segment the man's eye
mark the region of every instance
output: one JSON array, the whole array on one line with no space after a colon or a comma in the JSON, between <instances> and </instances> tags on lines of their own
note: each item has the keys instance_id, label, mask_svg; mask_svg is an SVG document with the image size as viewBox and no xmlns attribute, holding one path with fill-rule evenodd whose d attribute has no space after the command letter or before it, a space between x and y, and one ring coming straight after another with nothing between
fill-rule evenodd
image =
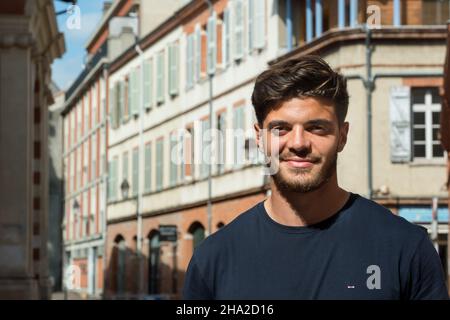
<instances>
[{"instance_id":1,"label":"man's eye","mask_svg":"<svg viewBox=\"0 0 450 320\"><path fill-rule=\"evenodd\" d=\"M271 130L272 134L273 134L277 136L283 135L288 132L287 131L287 130L283 128L274 128Z\"/></svg>"},{"instance_id":2,"label":"man's eye","mask_svg":"<svg viewBox=\"0 0 450 320\"><path fill-rule=\"evenodd\" d=\"M310 131L317 132L325 132L325 128L320 126L314 126L310 128Z\"/></svg>"}]
</instances>

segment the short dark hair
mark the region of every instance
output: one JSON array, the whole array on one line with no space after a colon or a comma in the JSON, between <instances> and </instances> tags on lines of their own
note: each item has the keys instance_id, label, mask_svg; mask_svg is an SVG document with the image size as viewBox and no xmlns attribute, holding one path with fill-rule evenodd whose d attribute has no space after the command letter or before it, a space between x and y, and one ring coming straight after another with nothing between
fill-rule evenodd
<instances>
[{"instance_id":1,"label":"short dark hair","mask_svg":"<svg viewBox=\"0 0 450 320\"><path fill-rule=\"evenodd\" d=\"M332 69L322 58L316 55L306 55L301 57L291 59L276 63L257 77L252 96L252 103L254 107L258 123L261 127L263 122L270 111L276 108L282 103L294 98L314 97L330 99L334 105L338 119L339 124L343 123L347 114L349 99L345 78L340 74Z\"/></svg>"}]
</instances>

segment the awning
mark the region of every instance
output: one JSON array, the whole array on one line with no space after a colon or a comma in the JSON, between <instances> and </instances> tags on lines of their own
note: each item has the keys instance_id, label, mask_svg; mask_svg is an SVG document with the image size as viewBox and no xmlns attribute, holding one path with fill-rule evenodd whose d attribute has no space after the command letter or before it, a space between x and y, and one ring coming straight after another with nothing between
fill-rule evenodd
<instances>
[{"instance_id":1,"label":"awning","mask_svg":"<svg viewBox=\"0 0 450 320\"><path fill-rule=\"evenodd\" d=\"M413 223L431 223L432 219L432 210L431 206L429 207L399 207L398 215ZM448 207L438 207L438 223L448 223L449 219L448 212Z\"/></svg>"}]
</instances>

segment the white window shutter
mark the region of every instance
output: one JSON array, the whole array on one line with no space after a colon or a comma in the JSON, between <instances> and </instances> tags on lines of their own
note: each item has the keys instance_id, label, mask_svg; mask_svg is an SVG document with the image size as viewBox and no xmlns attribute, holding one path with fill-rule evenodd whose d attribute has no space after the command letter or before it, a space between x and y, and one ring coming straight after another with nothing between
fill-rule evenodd
<instances>
[{"instance_id":1,"label":"white window shutter","mask_svg":"<svg viewBox=\"0 0 450 320\"><path fill-rule=\"evenodd\" d=\"M144 108L148 108L152 106L152 61L147 59L144 63Z\"/></svg>"},{"instance_id":2,"label":"white window shutter","mask_svg":"<svg viewBox=\"0 0 450 320\"><path fill-rule=\"evenodd\" d=\"M135 85L133 89L133 95L134 105L133 114L138 116L141 108L141 100L140 96L141 92L141 68L137 68L134 73L135 81L134 80Z\"/></svg>"},{"instance_id":3,"label":"white window shutter","mask_svg":"<svg viewBox=\"0 0 450 320\"><path fill-rule=\"evenodd\" d=\"M117 119L116 118L117 114L116 113L116 89L115 91L116 86L115 85L109 89L109 104L110 124L112 128L115 128Z\"/></svg>"},{"instance_id":4,"label":"white window shutter","mask_svg":"<svg viewBox=\"0 0 450 320\"><path fill-rule=\"evenodd\" d=\"M254 36L254 23L255 23L254 19L255 15L255 11L257 4L254 3L259 1L249 0L247 0L247 11L246 9L247 17L247 47L249 52L251 52L253 48ZM258 0L261 1L263 0Z\"/></svg>"},{"instance_id":5,"label":"white window shutter","mask_svg":"<svg viewBox=\"0 0 450 320\"><path fill-rule=\"evenodd\" d=\"M132 159L132 192L133 196L137 195L138 194L139 184L139 149L135 149L133 150Z\"/></svg>"},{"instance_id":6,"label":"white window shutter","mask_svg":"<svg viewBox=\"0 0 450 320\"><path fill-rule=\"evenodd\" d=\"M133 69L130 75L130 79L129 86L128 94L130 103L129 106L130 112L132 115L136 115L138 113L136 100L137 78L137 70Z\"/></svg>"},{"instance_id":7,"label":"white window shutter","mask_svg":"<svg viewBox=\"0 0 450 320\"><path fill-rule=\"evenodd\" d=\"M243 5L242 0L236 0L234 3L234 10L233 14L234 20L234 58L235 60L242 59L243 57L244 42L243 27Z\"/></svg>"},{"instance_id":8,"label":"white window shutter","mask_svg":"<svg viewBox=\"0 0 450 320\"><path fill-rule=\"evenodd\" d=\"M179 42L176 42L174 45L174 86L175 94L178 94L179 92L179 77L180 71L179 73L180 65L180 47Z\"/></svg>"},{"instance_id":9,"label":"white window shutter","mask_svg":"<svg viewBox=\"0 0 450 320\"><path fill-rule=\"evenodd\" d=\"M171 44L169 44L168 49L168 56L169 64L168 62L169 70L168 74L169 76L169 86L168 90L170 95L172 95L173 89L173 71L172 67L173 63L173 45Z\"/></svg>"},{"instance_id":10,"label":"white window shutter","mask_svg":"<svg viewBox=\"0 0 450 320\"><path fill-rule=\"evenodd\" d=\"M115 128L116 126L116 129L119 125L121 121L122 115L123 95L122 88L122 81L118 81L116 84L116 105L115 109L116 115L115 114L116 120Z\"/></svg>"},{"instance_id":11,"label":"white window shutter","mask_svg":"<svg viewBox=\"0 0 450 320\"><path fill-rule=\"evenodd\" d=\"M169 75L170 79L169 80L169 92L172 96L178 94L178 44L174 43L169 45Z\"/></svg>"},{"instance_id":12,"label":"white window shutter","mask_svg":"<svg viewBox=\"0 0 450 320\"><path fill-rule=\"evenodd\" d=\"M254 20L253 47L257 49L262 49L265 45L265 11L266 9L265 0L262 0L258 1L254 1Z\"/></svg>"},{"instance_id":13,"label":"white window shutter","mask_svg":"<svg viewBox=\"0 0 450 320\"><path fill-rule=\"evenodd\" d=\"M228 8L224 10L223 18L222 31L222 58L224 66L228 66L230 61L230 25L231 27L230 20L230 11Z\"/></svg>"},{"instance_id":14,"label":"white window shutter","mask_svg":"<svg viewBox=\"0 0 450 320\"><path fill-rule=\"evenodd\" d=\"M217 58L216 49L216 38L217 40L216 31L216 15L214 11L214 15L208 18L207 29L207 65L208 73L212 75L215 71L216 67L216 56Z\"/></svg>"},{"instance_id":15,"label":"white window shutter","mask_svg":"<svg viewBox=\"0 0 450 320\"><path fill-rule=\"evenodd\" d=\"M129 76L128 87L127 93L128 91L128 113L127 117L128 117L135 114L135 103L134 99L135 97L134 93L134 89L136 85L135 76L135 71L134 69L130 72Z\"/></svg>"},{"instance_id":16,"label":"white window shutter","mask_svg":"<svg viewBox=\"0 0 450 320\"><path fill-rule=\"evenodd\" d=\"M195 74L194 76L196 82L200 79L201 67L201 30L199 25L196 25L195 30L195 46L194 50L195 70Z\"/></svg>"},{"instance_id":17,"label":"white window shutter","mask_svg":"<svg viewBox=\"0 0 450 320\"><path fill-rule=\"evenodd\" d=\"M186 79L186 86L189 90L193 85L194 71L194 35L190 33L187 37L187 41L186 62L186 69L187 67L186 74L187 78Z\"/></svg>"},{"instance_id":18,"label":"white window shutter","mask_svg":"<svg viewBox=\"0 0 450 320\"><path fill-rule=\"evenodd\" d=\"M164 101L164 51L158 54L157 59L157 102L159 103L163 103Z\"/></svg>"},{"instance_id":19,"label":"white window shutter","mask_svg":"<svg viewBox=\"0 0 450 320\"><path fill-rule=\"evenodd\" d=\"M395 163L402 162L409 162L411 159L411 119L410 96L410 87L404 86L391 87L390 94L390 119L391 127L390 138L391 162Z\"/></svg>"}]
</instances>

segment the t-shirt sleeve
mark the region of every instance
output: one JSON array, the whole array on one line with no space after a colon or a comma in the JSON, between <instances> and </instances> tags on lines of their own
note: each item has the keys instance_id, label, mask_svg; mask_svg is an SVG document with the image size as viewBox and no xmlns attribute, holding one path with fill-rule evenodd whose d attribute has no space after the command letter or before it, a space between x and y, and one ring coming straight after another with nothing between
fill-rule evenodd
<instances>
[{"instance_id":1,"label":"t-shirt sleeve","mask_svg":"<svg viewBox=\"0 0 450 320\"><path fill-rule=\"evenodd\" d=\"M189 263L185 277L185 280L183 290L183 299L188 300L210 300L214 298L211 292L203 278L198 266L196 262L196 257L195 252Z\"/></svg>"},{"instance_id":2,"label":"t-shirt sleeve","mask_svg":"<svg viewBox=\"0 0 450 320\"><path fill-rule=\"evenodd\" d=\"M445 277L442 265L438 254L426 233L425 233L417 247L412 259L410 267L410 292L409 299L414 300L439 300L444 299L448 301L449 297L445 282Z\"/></svg>"}]
</instances>

